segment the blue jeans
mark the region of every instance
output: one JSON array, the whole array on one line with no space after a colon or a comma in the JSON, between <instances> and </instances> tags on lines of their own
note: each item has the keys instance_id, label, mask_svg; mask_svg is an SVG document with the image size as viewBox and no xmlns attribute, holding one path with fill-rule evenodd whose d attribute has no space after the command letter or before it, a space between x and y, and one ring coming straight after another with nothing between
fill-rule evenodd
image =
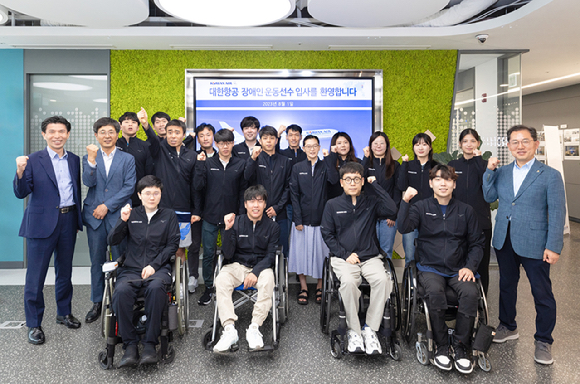
<instances>
[{"instance_id":1,"label":"blue jeans","mask_svg":"<svg viewBox=\"0 0 580 384\"><path fill-rule=\"evenodd\" d=\"M414 242L418 235L418 231L416 228L413 232L402 234L403 245L405 254L405 265L407 266L411 261L415 259L415 246Z\"/></svg>"},{"instance_id":2,"label":"blue jeans","mask_svg":"<svg viewBox=\"0 0 580 384\"><path fill-rule=\"evenodd\" d=\"M386 252L389 259L392 259L392 257L394 242L397 230L397 226L396 223L393 227L389 227L386 219L384 220L377 220L376 227L376 231L380 246L383 251Z\"/></svg>"},{"instance_id":3,"label":"blue jeans","mask_svg":"<svg viewBox=\"0 0 580 384\"><path fill-rule=\"evenodd\" d=\"M206 289L213 287L213 282L215 262L215 253L218 234L220 226L203 221L202 226L202 235L203 257L202 271L204 282Z\"/></svg>"}]
</instances>

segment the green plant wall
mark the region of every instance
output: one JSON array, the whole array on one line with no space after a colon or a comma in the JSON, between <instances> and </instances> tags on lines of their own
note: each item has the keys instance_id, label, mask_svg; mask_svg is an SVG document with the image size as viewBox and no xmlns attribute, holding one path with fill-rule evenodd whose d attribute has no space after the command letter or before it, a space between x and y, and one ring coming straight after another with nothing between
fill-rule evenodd
<instances>
[{"instance_id":1,"label":"green plant wall","mask_svg":"<svg viewBox=\"0 0 580 384\"><path fill-rule=\"evenodd\" d=\"M435 134L434 152L446 151L457 55L455 51L233 51L177 51L121 50L111 52L111 116L117 118L127 111L138 111L143 106L151 116L155 111L166 111L173 119L184 115L184 78L185 68L200 69L383 69L383 110L383 128L389 137L393 146L402 153L412 155L411 141L413 136L428 129Z\"/></svg>"}]
</instances>

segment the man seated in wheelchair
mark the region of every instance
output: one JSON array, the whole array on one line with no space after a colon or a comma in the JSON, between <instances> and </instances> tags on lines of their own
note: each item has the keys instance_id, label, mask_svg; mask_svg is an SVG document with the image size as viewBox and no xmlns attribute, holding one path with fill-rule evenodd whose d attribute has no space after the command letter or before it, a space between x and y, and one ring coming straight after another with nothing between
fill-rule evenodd
<instances>
[{"instance_id":1,"label":"man seated in wheelchair","mask_svg":"<svg viewBox=\"0 0 580 384\"><path fill-rule=\"evenodd\" d=\"M153 364L157 362L156 346L160 335L162 314L168 302L167 292L171 289L172 280L171 273L171 259L179 247L180 236L179 225L175 212L171 209L158 208L163 187L161 180L155 176L149 175L142 178L135 187L143 205L133 209L128 205L121 209L121 216L108 238L109 244L113 245L118 244L127 238L127 249L123 265L119 269L112 300L113 307L117 316L118 332L122 339L125 352L118 366L134 366L138 364ZM139 339L133 321L133 309L138 296L145 296L144 309L147 320L146 325L146 332L142 341L143 353L140 360L138 350Z\"/></svg>"},{"instance_id":2,"label":"man seated in wheelchair","mask_svg":"<svg viewBox=\"0 0 580 384\"><path fill-rule=\"evenodd\" d=\"M347 327L347 348L350 353L382 354L382 349L376 334L380 327L386 302L391 293L391 282L385 270L376 235L376 222L378 217L393 216L397 211L397 206L386 191L376 182L374 176L369 177L365 188L373 188L376 193L372 195L365 194L361 189L365 183L363 166L358 163L348 162L340 168L340 182L344 192L341 196L328 201L324 210L321 225L322 236L331 253L330 263L340 283L339 291L344 305ZM358 316L359 308L361 274L371 286L369 306L366 313L366 321L361 331L361 323Z\"/></svg>"},{"instance_id":3,"label":"man seated in wheelchair","mask_svg":"<svg viewBox=\"0 0 580 384\"><path fill-rule=\"evenodd\" d=\"M267 204L267 190L261 185L248 187L244 194L244 204L247 214L236 216L233 212L224 217L225 231L222 240L222 248L225 264L219 272L215 281L217 306L220 320L224 329L219 341L214 347L214 352L222 353L227 351L238 342L238 334L234 324L238 318L235 313L232 295L234 289L243 283L243 289L255 287L259 293L253 309L251 324L246 332L246 337L250 350L263 349L264 343L259 329L272 306L272 298L275 281L273 269L280 230L278 224L263 214Z\"/></svg>"},{"instance_id":4,"label":"man seated in wheelchair","mask_svg":"<svg viewBox=\"0 0 580 384\"><path fill-rule=\"evenodd\" d=\"M424 289L429 311L429 318L436 346L435 365L444 370L451 370L452 366L449 350L448 328L445 322L445 312L448 307L445 292L446 285L450 287L458 294L458 308L455 331L453 339L454 365L460 373L469 373L473 370L470 357L473 328L478 308L479 292L475 274L483 255L484 235L479 226L476 214L472 207L452 197L457 177L454 168L446 165L438 164L429 173L429 182L435 197L422 200L409 207L408 203L418 192L410 187L404 193L398 215L399 232L407 234L418 228L418 236L415 256L419 282Z\"/></svg>"}]
</instances>

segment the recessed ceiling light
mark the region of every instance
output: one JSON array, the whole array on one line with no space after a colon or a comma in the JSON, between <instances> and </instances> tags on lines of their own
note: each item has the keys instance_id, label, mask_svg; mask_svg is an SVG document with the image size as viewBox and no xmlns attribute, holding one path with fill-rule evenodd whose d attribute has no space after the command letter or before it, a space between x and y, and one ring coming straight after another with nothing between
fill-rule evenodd
<instances>
[{"instance_id":1,"label":"recessed ceiling light","mask_svg":"<svg viewBox=\"0 0 580 384\"><path fill-rule=\"evenodd\" d=\"M37 83L33 83L33 87L56 90L65 91L84 91L92 89L92 87L84 85L72 83L47 82L39 82Z\"/></svg>"},{"instance_id":2,"label":"recessed ceiling light","mask_svg":"<svg viewBox=\"0 0 580 384\"><path fill-rule=\"evenodd\" d=\"M198 24L214 26L229 27L243 27L256 26L274 23L290 15L295 10L296 0L247 0L243 1L239 0L192 0L186 1L180 0L155 0L156 5L164 11L175 17Z\"/></svg>"},{"instance_id":3,"label":"recessed ceiling light","mask_svg":"<svg viewBox=\"0 0 580 384\"><path fill-rule=\"evenodd\" d=\"M107 76L105 75L71 75L68 77L77 78L91 80L101 81L105 81L107 80Z\"/></svg>"},{"instance_id":4,"label":"recessed ceiling light","mask_svg":"<svg viewBox=\"0 0 580 384\"><path fill-rule=\"evenodd\" d=\"M93 99L93 102L100 103L106 103L109 101L105 98L101 98L103 99Z\"/></svg>"}]
</instances>

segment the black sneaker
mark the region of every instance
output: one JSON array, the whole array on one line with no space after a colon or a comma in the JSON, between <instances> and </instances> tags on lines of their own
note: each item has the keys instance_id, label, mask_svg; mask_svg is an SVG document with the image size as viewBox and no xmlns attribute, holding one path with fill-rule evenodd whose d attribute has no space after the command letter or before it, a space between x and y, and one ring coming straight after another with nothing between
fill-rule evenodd
<instances>
[{"instance_id":1,"label":"black sneaker","mask_svg":"<svg viewBox=\"0 0 580 384\"><path fill-rule=\"evenodd\" d=\"M437 347L437 351L435 357L433 361L436 366L441 369L446 371L450 371L452 368L452 364L451 360L449 356L449 349L447 345L441 347Z\"/></svg>"},{"instance_id":2,"label":"black sneaker","mask_svg":"<svg viewBox=\"0 0 580 384\"><path fill-rule=\"evenodd\" d=\"M212 297L214 293L213 291L213 287L211 288L206 288L203 294L198 301L198 305L202 305L203 306L207 305L211 303Z\"/></svg>"},{"instance_id":3,"label":"black sneaker","mask_svg":"<svg viewBox=\"0 0 580 384\"><path fill-rule=\"evenodd\" d=\"M468 355L466 346L460 342L456 342L453 347L454 353L454 364L457 371L464 374L470 374L473 370L472 360L470 359Z\"/></svg>"}]
</instances>

